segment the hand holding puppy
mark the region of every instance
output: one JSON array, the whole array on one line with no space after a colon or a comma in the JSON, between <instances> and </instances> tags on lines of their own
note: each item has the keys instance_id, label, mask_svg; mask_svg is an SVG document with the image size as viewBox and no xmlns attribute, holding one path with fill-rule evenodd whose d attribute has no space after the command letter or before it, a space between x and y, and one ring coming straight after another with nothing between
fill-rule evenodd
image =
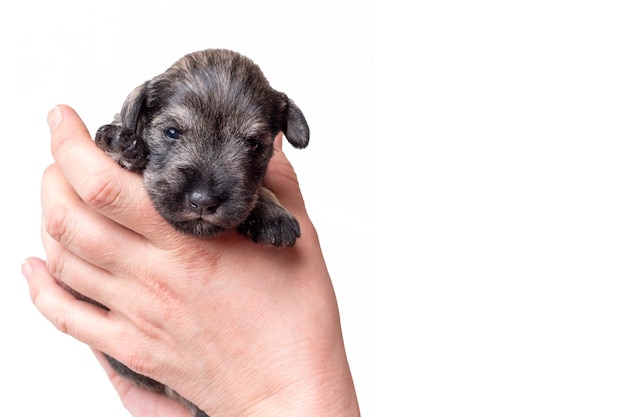
<instances>
[{"instance_id":1,"label":"hand holding puppy","mask_svg":"<svg viewBox=\"0 0 626 417\"><path fill-rule=\"evenodd\" d=\"M43 238L48 260L28 259L24 266L33 302L43 315L62 331L128 365L133 370L162 382L214 416L249 415L327 415L358 416L356 395L345 355L335 297L314 228L307 216L295 175L278 142L264 182L300 223L301 237L295 247L282 251L256 244L234 231L207 240L179 233L156 212L144 189L141 176L122 169L96 147L76 112L62 105L51 112L53 165L45 171L42 188ZM187 412L179 403L136 388L129 392L127 383L107 369L126 407L137 417L177 411L182 416ZM107 307L108 311L73 297L56 280Z\"/></svg>"}]
</instances>

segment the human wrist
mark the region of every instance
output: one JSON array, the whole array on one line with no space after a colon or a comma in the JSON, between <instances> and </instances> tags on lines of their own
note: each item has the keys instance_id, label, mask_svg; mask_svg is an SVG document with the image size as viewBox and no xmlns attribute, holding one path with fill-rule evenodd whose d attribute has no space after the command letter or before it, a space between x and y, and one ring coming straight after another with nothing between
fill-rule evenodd
<instances>
[{"instance_id":1,"label":"human wrist","mask_svg":"<svg viewBox=\"0 0 626 417\"><path fill-rule=\"evenodd\" d=\"M295 416L304 417L330 416L339 417L359 417L360 413L354 385L347 365L339 369L314 375L302 375L302 381L293 384L282 392L274 394L257 403L242 415L248 417L256 416L291 417Z\"/></svg>"},{"instance_id":2,"label":"human wrist","mask_svg":"<svg viewBox=\"0 0 626 417\"><path fill-rule=\"evenodd\" d=\"M321 415L337 417L359 417L360 413L354 385L341 338L328 341L326 349L313 342L309 347L301 345L299 350L265 362L261 369L256 368L245 378L234 382L229 389L222 383L213 386L218 388L219 394L214 391L205 397L206 402L196 398L196 404L208 411L209 415L229 417L256 417L261 416L284 417L317 417Z\"/></svg>"}]
</instances>

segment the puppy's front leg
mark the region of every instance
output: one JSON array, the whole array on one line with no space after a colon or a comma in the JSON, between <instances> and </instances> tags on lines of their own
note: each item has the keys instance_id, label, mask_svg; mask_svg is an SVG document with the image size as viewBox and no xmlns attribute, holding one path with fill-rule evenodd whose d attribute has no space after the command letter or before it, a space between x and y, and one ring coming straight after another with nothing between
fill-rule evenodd
<instances>
[{"instance_id":1,"label":"puppy's front leg","mask_svg":"<svg viewBox=\"0 0 626 417\"><path fill-rule=\"evenodd\" d=\"M238 228L240 232L250 237L254 242L270 244L279 247L284 247L293 246L300 235L300 230L299 223L289 211L280 205L279 201L269 189L262 187L255 207L249 216Z\"/></svg>"},{"instance_id":2,"label":"puppy's front leg","mask_svg":"<svg viewBox=\"0 0 626 417\"><path fill-rule=\"evenodd\" d=\"M145 167L148 160L149 152L147 146L143 140L135 135L133 131L117 124L109 124L99 128L95 136L95 142L101 149L122 167L131 171L142 172Z\"/></svg>"}]
</instances>

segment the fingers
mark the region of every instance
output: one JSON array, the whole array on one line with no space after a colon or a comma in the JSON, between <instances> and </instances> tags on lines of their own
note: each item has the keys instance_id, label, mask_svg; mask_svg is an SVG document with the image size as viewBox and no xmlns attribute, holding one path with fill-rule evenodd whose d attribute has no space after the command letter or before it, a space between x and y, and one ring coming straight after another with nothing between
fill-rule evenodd
<instances>
[{"instance_id":1,"label":"fingers","mask_svg":"<svg viewBox=\"0 0 626 417\"><path fill-rule=\"evenodd\" d=\"M45 262L37 258L28 258L23 265L22 271L27 280L31 299L36 308L60 331L96 348L101 349L106 346L105 342L112 334L111 324L107 318L108 312L86 302L78 300L62 288L56 280L48 271ZM92 330L98 328L98 333Z\"/></svg>"},{"instance_id":2,"label":"fingers","mask_svg":"<svg viewBox=\"0 0 626 417\"><path fill-rule=\"evenodd\" d=\"M144 189L141 176L126 171L120 167L100 150L91 139L85 126L77 114L70 107L59 105L49 112L48 119L52 134L51 147L53 156L64 177L84 202L116 222L148 238L157 238L164 233L172 232L171 228L158 214L153 207Z\"/></svg>"},{"instance_id":3,"label":"fingers","mask_svg":"<svg viewBox=\"0 0 626 417\"><path fill-rule=\"evenodd\" d=\"M144 250L147 241L143 237L116 223L84 204L65 179L57 165L53 165L45 171L42 184L42 206L43 210L42 239L47 256L47 263L50 273L70 287L82 294L97 301L109 298L111 292L119 289L109 289L113 275L127 276L121 272L129 270L128 265L145 259Z\"/></svg>"}]
</instances>

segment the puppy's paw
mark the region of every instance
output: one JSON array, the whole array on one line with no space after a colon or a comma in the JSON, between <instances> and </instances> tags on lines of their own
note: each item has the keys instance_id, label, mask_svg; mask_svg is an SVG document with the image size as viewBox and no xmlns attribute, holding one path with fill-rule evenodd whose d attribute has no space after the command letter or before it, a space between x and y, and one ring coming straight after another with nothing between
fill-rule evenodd
<instances>
[{"instance_id":1,"label":"puppy's paw","mask_svg":"<svg viewBox=\"0 0 626 417\"><path fill-rule=\"evenodd\" d=\"M102 150L121 166L126 169L139 172L143 171L147 163L149 154L148 149L144 141L136 137L134 133L130 130L121 126L111 124L105 125L99 128L95 136L95 142Z\"/></svg>"},{"instance_id":2,"label":"puppy's paw","mask_svg":"<svg viewBox=\"0 0 626 417\"><path fill-rule=\"evenodd\" d=\"M289 247L294 245L300 236L300 227L298 221L285 209L281 206L275 205L271 206L257 207L247 219L239 226L238 230L242 233L250 237L254 242L272 245L276 247Z\"/></svg>"}]
</instances>

